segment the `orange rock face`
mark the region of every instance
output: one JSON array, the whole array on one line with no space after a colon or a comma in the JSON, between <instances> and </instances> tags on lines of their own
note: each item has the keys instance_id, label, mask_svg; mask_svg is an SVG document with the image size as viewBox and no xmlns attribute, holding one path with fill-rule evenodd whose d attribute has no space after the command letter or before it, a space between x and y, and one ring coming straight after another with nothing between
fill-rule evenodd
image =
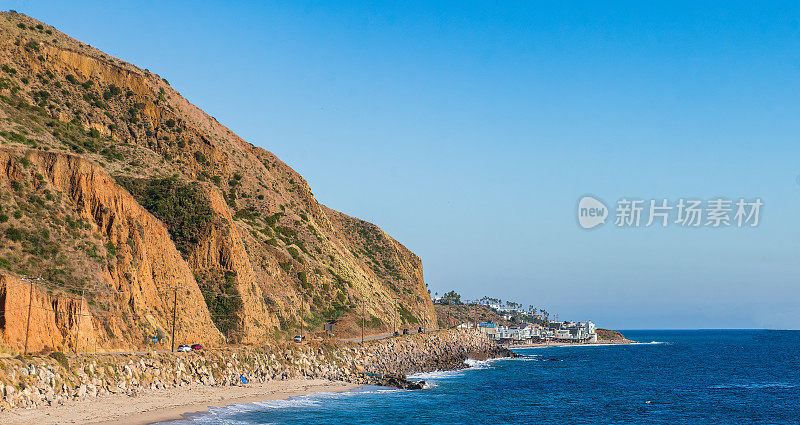
<instances>
[{"instance_id":1,"label":"orange rock face","mask_svg":"<svg viewBox=\"0 0 800 425\"><path fill-rule=\"evenodd\" d=\"M323 322L337 320L337 334L356 336L364 322L367 335L399 327L434 326L437 318L423 279L421 259L376 226L318 204L306 180L271 153L251 145L183 98L163 78L81 43L40 22L18 13L1 13L0 22L0 168L0 270L8 318L2 325L6 351L19 352L21 322L16 309L27 300L11 283L24 276L44 278L33 286L38 301L59 305L36 320L41 332L30 332L36 348L69 351L87 344L105 350L152 347L161 348L171 345L172 313L177 298L177 343L202 343L209 346L227 343L257 344L290 337L301 329L321 335ZM85 313L86 341L76 339L75 306Z\"/></svg>"},{"instance_id":2,"label":"orange rock face","mask_svg":"<svg viewBox=\"0 0 800 425\"><path fill-rule=\"evenodd\" d=\"M107 311L96 313L98 318L83 324L86 334L94 335L94 327L102 325L100 340L103 347L124 347L132 340L144 341L147 336L158 333L169 333L175 292L180 294L179 310L182 329L191 329L193 341L202 341L209 345L221 342L221 336L212 322L190 268L179 254L163 224L151 215L99 167L76 156L30 150L23 152L28 164L24 170L17 166L19 158L12 150L0 150L0 168L10 171L6 178L24 180L23 174L42 176L41 183L69 197L77 215L87 221L94 232L117 246L117 252L102 274L90 276L95 281L83 289L91 294L99 294L115 306ZM55 307L48 309L37 307L35 323L58 323L58 332L51 330L37 346L47 346L59 349L67 346L75 350L74 338L69 335L77 330L77 319L59 320L56 306L67 304L62 314L72 317L77 312L69 305L80 306L81 300L66 302L74 298L60 295L50 299L44 295L35 298ZM19 316L15 315L12 321L6 320L6 342L16 349L21 347ZM7 310L16 309L26 299L19 299L20 286L6 283L10 276L3 276L3 286L10 288L6 298ZM34 281L34 293L41 295L43 291L58 289L58 285ZM91 314L91 309L84 302L84 313ZM135 326L139 322L149 325L143 328Z\"/></svg>"},{"instance_id":3,"label":"orange rock face","mask_svg":"<svg viewBox=\"0 0 800 425\"><path fill-rule=\"evenodd\" d=\"M96 347L96 335L88 306L80 297L71 297L64 295L52 296L41 291L41 287L34 280L29 281L6 275L0 275L0 311L3 315L4 320L2 324L3 339L10 347L21 351L25 350L26 338L28 342L28 352L55 351L66 351L70 348L78 349L82 352L92 350Z\"/></svg>"}]
</instances>

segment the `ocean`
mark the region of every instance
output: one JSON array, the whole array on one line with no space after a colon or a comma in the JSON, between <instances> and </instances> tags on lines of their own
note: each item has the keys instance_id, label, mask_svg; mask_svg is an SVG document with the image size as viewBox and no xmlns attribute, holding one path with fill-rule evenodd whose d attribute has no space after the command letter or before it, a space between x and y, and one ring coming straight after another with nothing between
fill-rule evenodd
<instances>
[{"instance_id":1,"label":"ocean","mask_svg":"<svg viewBox=\"0 0 800 425\"><path fill-rule=\"evenodd\" d=\"M557 424L800 424L800 331L736 330L702 330L698 331L624 331L625 336L642 343L633 345L597 345L519 349L522 358L468 362L468 369L418 374L410 377L428 381L428 388L416 392L376 387L362 387L346 393L301 396L286 400L229 406L169 424Z\"/></svg>"}]
</instances>

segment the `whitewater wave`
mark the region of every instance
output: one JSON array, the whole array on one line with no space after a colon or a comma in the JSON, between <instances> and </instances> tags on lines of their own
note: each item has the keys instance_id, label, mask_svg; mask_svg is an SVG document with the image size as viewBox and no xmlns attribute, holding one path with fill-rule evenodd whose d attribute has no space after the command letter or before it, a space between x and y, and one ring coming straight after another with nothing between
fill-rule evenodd
<instances>
[{"instance_id":1,"label":"whitewater wave","mask_svg":"<svg viewBox=\"0 0 800 425\"><path fill-rule=\"evenodd\" d=\"M423 372L411 374L407 376L408 379L419 380L424 380L427 382L433 380L439 380L462 376L465 370L449 370L447 371L439 371Z\"/></svg>"},{"instance_id":2,"label":"whitewater wave","mask_svg":"<svg viewBox=\"0 0 800 425\"><path fill-rule=\"evenodd\" d=\"M468 367L468 368L477 370L484 369L490 367L490 361L492 360L477 360L469 358L464 361L464 362Z\"/></svg>"},{"instance_id":3,"label":"whitewater wave","mask_svg":"<svg viewBox=\"0 0 800 425\"><path fill-rule=\"evenodd\" d=\"M432 388L436 386L435 381L440 380L463 376L466 371L475 370L480 370L490 368L492 363L505 359L503 358L499 358L483 360L478 360L469 358L464 361L464 363L467 367L463 369L423 372L416 373L408 375L407 378L415 380L424 380L428 383L431 383Z\"/></svg>"},{"instance_id":4,"label":"whitewater wave","mask_svg":"<svg viewBox=\"0 0 800 425\"><path fill-rule=\"evenodd\" d=\"M538 361L543 357L540 355L523 355L520 357L518 357L513 360L517 361L521 361L523 362L532 361Z\"/></svg>"},{"instance_id":5,"label":"whitewater wave","mask_svg":"<svg viewBox=\"0 0 800 425\"><path fill-rule=\"evenodd\" d=\"M182 420L167 422L163 424L228 424L232 425L241 424L253 424L251 422L232 419L243 413L282 409L306 408L324 405L333 400L368 394L378 394L405 391L398 389L365 385L346 392L324 392L297 396L287 399L235 404L222 407L211 407L208 412Z\"/></svg>"},{"instance_id":6,"label":"whitewater wave","mask_svg":"<svg viewBox=\"0 0 800 425\"><path fill-rule=\"evenodd\" d=\"M560 359L551 357L545 357L541 355L526 355L512 359L516 361L529 362L541 362L556 361L560 362L564 359Z\"/></svg>"},{"instance_id":7,"label":"whitewater wave","mask_svg":"<svg viewBox=\"0 0 800 425\"><path fill-rule=\"evenodd\" d=\"M791 389L800 387L800 385L796 384L785 383L777 382L772 382L770 383L733 383L713 385L707 388L714 389Z\"/></svg>"}]
</instances>

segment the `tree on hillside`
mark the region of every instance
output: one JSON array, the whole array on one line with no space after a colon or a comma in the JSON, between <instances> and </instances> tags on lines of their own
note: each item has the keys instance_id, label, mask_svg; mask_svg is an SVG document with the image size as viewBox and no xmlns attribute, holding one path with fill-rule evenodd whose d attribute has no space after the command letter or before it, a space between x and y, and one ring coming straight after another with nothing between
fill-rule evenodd
<instances>
[{"instance_id":1,"label":"tree on hillside","mask_svg":"<svg viewBox=\"0 0 800 425\"><path fill-rule=\"evenodd\" d=\"M448 301L452 304L461 304L461 296L453 290L450 291L444 294L442 298Z\"/></svg>"}]
</instances>

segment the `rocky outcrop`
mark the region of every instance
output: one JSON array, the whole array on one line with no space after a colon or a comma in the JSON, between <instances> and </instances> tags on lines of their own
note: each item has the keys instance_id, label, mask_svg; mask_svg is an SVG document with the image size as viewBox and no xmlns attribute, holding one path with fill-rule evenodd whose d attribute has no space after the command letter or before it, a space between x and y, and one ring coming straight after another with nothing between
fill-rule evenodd
<instances>
[{"instance_id":1,"label":"rocky outcrop","mask_svg":"<svg viewBox=\"0 0 800 425\"><path fill-rule=\"evenodd\" d=\"M414 381L410 380L404 375L387 374L378 376L373 381L373 385L411 390L417 390L425 388L425 381Z\"/></svg>"},{"instance_id":2,"label":"rocky outcrop","mask_svg":"<svg viewBox=\"0 0 800 425\"><path fill-rule=\"evenodd\" d=\"M466 330L452 330L425 334L411 334L365 344L364 350L360 351L361 359L356 361L357 365L363 366L365 371L377 374L404 374L408 373L455 369L463 366L465 360L470 358L478 360L494 357L504 357L515 356L511 351L498 345L483 333Z\"/></svg>"},{"instance_id":3,"label":"rocky outcrop","mask_svg":"<svg viewBox=\"0 0 800 425\"><path fill-rule=\"evenodd\" d=\"M616 344L623 343L631 343L636 342L626 338L620 331L598 328L596 330L598 343L612 343Z\"/></svg>"}]
</instances>

